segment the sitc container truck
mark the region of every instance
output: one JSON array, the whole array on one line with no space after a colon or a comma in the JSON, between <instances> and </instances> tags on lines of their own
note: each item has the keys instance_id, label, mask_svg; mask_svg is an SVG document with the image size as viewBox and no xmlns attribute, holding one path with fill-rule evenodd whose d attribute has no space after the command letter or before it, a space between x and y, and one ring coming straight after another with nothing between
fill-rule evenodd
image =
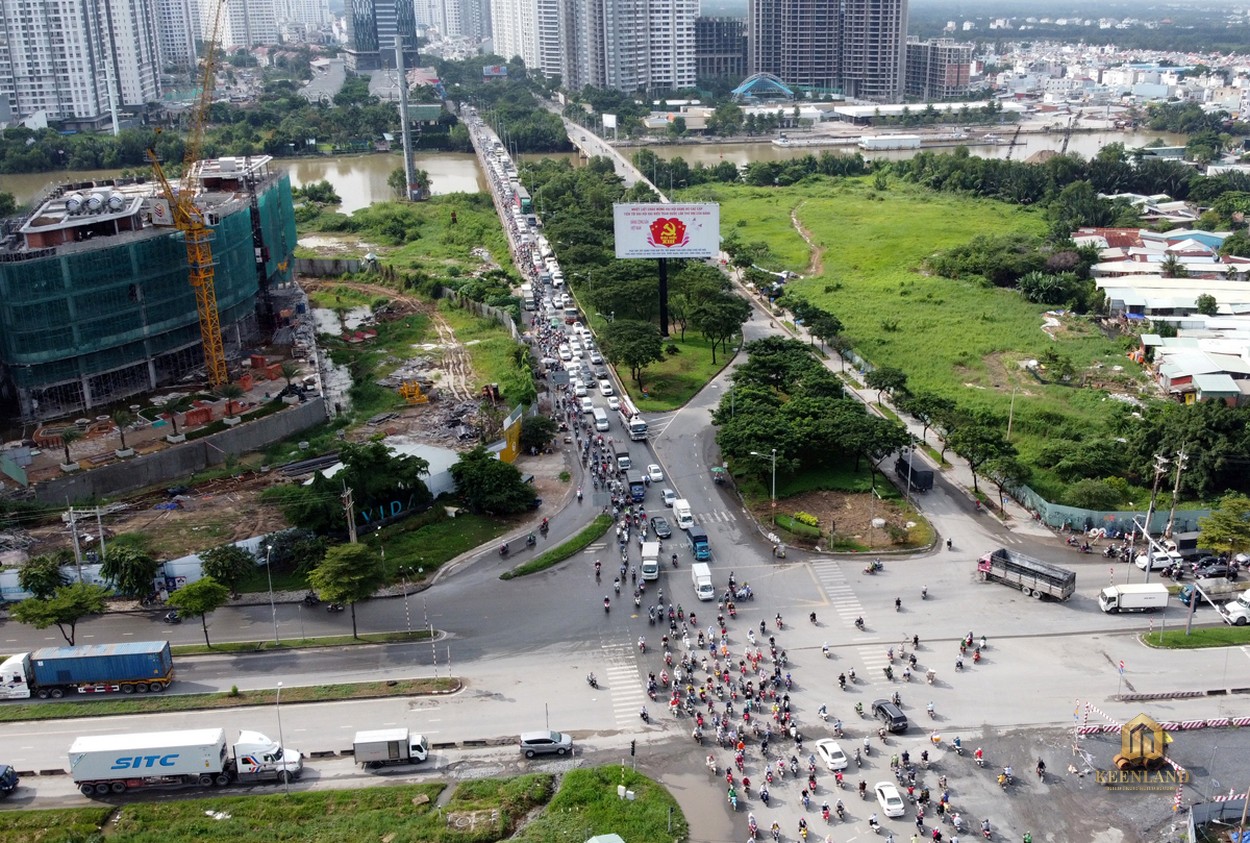
<instances>
[{"instance_id":1,"label":"sitc container truck","mask_svg":"<svg viewBox=\"0 0 1250 843\"><path fill-rule=\"evenodd\" d=\"M68 694L106 693L110 692L133 693L162 692L172 682L174 675L170 646L167 641L85 645L47 648L11 656L0 665L0 699L60 698Z\"/></svg>"},{"instance_id":2,"label":"sitc container truck","mask_svg":"<svg viewBox=\"0 0 1250 843\"><path fill-rule=\"evenodd\" d=\"M70 748L69 760L72 779L84 795L120 794L133 789L178 787L192 785L204 787L228 785L232 782L287 781L298 777L303 767L303 759L298 751L284 748L264 735L253 731L242 731L233 746L227 744L224 728L78 737Z\"/></svg>"}]
</instances>

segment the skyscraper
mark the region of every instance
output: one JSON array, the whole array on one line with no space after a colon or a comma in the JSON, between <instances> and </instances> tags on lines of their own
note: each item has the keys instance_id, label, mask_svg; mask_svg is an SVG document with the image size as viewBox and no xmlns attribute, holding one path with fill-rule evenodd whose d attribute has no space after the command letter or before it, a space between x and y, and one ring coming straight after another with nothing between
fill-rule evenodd
<instances>
[{"instance_id":1,"label":"skyscraper","mask_svg":"<svg viewBox=\"0 0 1250 843\"><path fill-rule=\"evenodd\" d=\"M217 32L217 44L219 49L228 50L278 43L278 0L249 0L242 2L228 2L222 7ZM199 6L200 34L205 40L211 36L218 11L218 0L197 0Z\"/></svg>"},{"instance_id":2,"label":"skyscraper","mask_svg":"<svg viewBox=\"0 0 1250 843\"><path fill-rule=\"evenodd\" d=\"M106 126L112 105L119 109L139 107L159 100L160 46L156 0L96 0L90 4L71 0L0 0L0 69L0 94L16 118L44 111L51 120L73 120L81 129Z\"/></svg>"},{"instance_id":3,"label":"skyscraper","mask_svg":"<svg viewBox=\"0 0 1250 843\"><path fill-rule=\"evenodd\" d=\"M415 61L417 44L414 0L349 0L347 11L348 43L345 50L345 64L348 70L356 72L380 69L384 66L394 67L393 53L396 37L400 37L404 45L405 55ZM381 54L390 52L390 61L384 61Z\"/></svg>"},{"instance_id":4,"label":"skyscraper","mask_svg":"<svg viewBox=\"0 0 1250 843\"><path fill-rule=\"evenodd\" d=\"M844 94L849 97L880 102L900 102L903 97L906 64L907 0L842 0L841 81Z\"/></svg>"},{"instance_id":5,"label":"skyscraper","mask_svg":"<svg viewBox=\"0 0 1250 843\"><path fill-rule=\"evenodd\" d=\"M778 76L789 85L819 90L839 89L849 97L893 103L902 99L906 58L907 0L748 0L748 73L766 72Z\"/></svg>"},{"instance_id":6,"label":"skyscraper","mask_svg":"<svg viewBox=\"0 0 1250 843\"><path fill-rule=\"evenodd\" d=\"M695 19L696 63L696 74L699 79L727 79L739 81L747 76L746 21L734 18L699 17Z\"/></svg>"},{"instance_id":7,"label":"skyscraper","mask_svg":"<svg viewBox=\"0 0 1250 843\"><path fill-rule=\"evenodd\" d=\"M906 42L906 95L925 101L947 100L964 96L968 92L970 77L972 45L957 43L950 39L935 39L924 41L912 36Z\"/></svg>"},{"instance_id":8,"label":"skyscraper","mask_svg":"<svg viewBox=\"0 0 1250 843\"><path fill-rule=\"evenodd\" d=\"M187 70L195 68L197 56L195 40L199 28L192 10L191 0L157 0L158 32L162 65Z\"/></svg>"}]
</instances>

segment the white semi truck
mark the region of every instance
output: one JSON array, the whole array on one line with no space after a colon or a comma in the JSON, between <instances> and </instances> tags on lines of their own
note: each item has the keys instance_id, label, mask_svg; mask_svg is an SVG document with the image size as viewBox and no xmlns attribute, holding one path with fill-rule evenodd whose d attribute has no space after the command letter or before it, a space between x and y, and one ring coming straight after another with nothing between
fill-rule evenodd
<instances>
[{"instance_id":1,"label":"white semi truck","mask_svg":"<svg viewBox=\"0 0 1250 843\"><path fill-rule=\"evenodd\" d=\"M1230 625L1243 626L1250 622L1250 589L1234 600L1221 608L1221 614Z\"/></svg>"},{"instance_id":2,"label":"white semi truck","mask_svg":"<svg viewBox=\"0 0 1250 843\"><path fill-rule=\"evenodd\" d=\"M211 728L194 730L78 737L69 750L70 775L82 794L89 796L124 793L129 790L158 787L163 788L197 785L201 787L224 786L232 782L287 781L299 777L304 761L298 751L284 748L259 732L241 731L234 745L228 745L224 729Z\"/></svg>"}]
</instances>

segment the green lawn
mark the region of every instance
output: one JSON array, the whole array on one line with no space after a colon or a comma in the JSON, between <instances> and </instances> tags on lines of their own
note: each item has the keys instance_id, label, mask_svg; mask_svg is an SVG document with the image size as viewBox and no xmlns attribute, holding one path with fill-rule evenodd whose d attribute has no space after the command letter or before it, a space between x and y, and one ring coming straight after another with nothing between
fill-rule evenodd
<instances>
[{"instance_id":1,"label":"green lawn","mask_svg":"<svg viewBox=\"0 0 1250 843\"><path fill-rule=\"evenodd\" d=\"M437 303L441 314L454 331L458 341L464 345L471 361L475 379L469 386L476 393L486 383L499 383L502 394L509 404L533 401L536 393L526 347L513 339L508 331L492 319L480 317L446 300Z\"/></svg>"},{"instance_id":2,"label":"green lawn","mask_svg":"<svg viewBox=\"0 0 1250 843\"><path fill-rule=\"evenodd\" d=\"M665 412L679 408L687 402L727 365L739 341L731 340L729 344L730 355L726 355L718 345L715 364L712 362L711 345L705 338L693 331L687 331L685 341L681 340L679 332L675 331L665 346L674 345L680 350L674 355L667 355L662 362L650 365L643 372L642 379L645 395L629 377L628 369L619 371L622 381L635 405L643 412Z\"/></svg>"},{"instance_id":3,"label":"green lawn","mask_svg":"<svg viewBox=\"0 0 1250 843\"><path fill-rule=\"evenodd\" d=\"M426 517L408 519L382 529L380 534L370 533L361 540L383 550L388 571L397 579L399 569L424 569L424 577L430 577L441 565L465 552L489 543L516 526L511 520L477 515L462 511L454 518L436 517L431 524ZM409 578L414 581L424 578L418 574Z\"/></svg>"},{"instance_id":4,"label":"green lawn","mask_svg":"<svg viewBox=\"0 0 1250 843\"><path fill-rule=\"evenodd\" d=\"M969 408L990 408L1006 419L1015 389L1013 441L1028 462L1048 439L1101 426L1108 401L1102 391L1040 383L1020 363L1038 358L1051 347L1069 356L1078 367L1101 366L1092 374L1100 386L1129 388L1139 373L1123 354L1123 343L1107 339L1087 320L1065 321L1058 343L1042 331L1045 307L1025 302L1016 292L928 275L921 268L926 256L962 244L979 234L1044 233L1046 224L1041 211L928 190L892 180L888 192L875 192L867 178L798 186L777 191L743 187L716 187L722 214L748 242L766 238L781 261L769 268L805 271L808 263L802 238L790 227L790 208L822 249L820 275L790 282L789 287L838 316L858 353L874 364L902 368L913 391L932 391L952 397ZM1041 493L1058 493L1064 484L1043 471L1030 484ZM1057 423L1052 414L1057 411L1067 422Z\"/></svg>"},{"instance_id":5,"label":"green lawn","mask_svg":"<svg viewBox=\"0 0 1250 843\"><path fill-rule=\"evenodd\" d=\"M285 794L279 785L257 787L256 795L129 803L122 808L104 805L85 808L5 811L0 826L0 843L71 843L107 839L115 843L167 843L171 841L227 840L238 843L377 841L381 843L492 843L507 839L522 841L580 841L596 834L617 832L630 841L685 841L689 831L683 814L668 791L640 774L614 766L570 771L562 779L557 793L552 775L530 774L512 778L468 780L451 785L439 782ZM617 799L616 786L622 783L638 795L635 801ZM440 808L440 796L448 786L456 789Z\"/></svg>"},{"instance_id":6,"label":"green lawn","mask_svg":"<svg viewBox=\"0 0 1250 843\"><path fill-rule=\"evenodd\" d=\"M1166 649L1196 649L1200 648L1244 646L1250 642L1250 626L1237 627L1225 625L1211 627L1201 627L1193 629L1187 636L1183 629L1172 629L1161 632L1153 632L1143 635L1143 640L1150 646Z\"/></svg>"}]
</instances>

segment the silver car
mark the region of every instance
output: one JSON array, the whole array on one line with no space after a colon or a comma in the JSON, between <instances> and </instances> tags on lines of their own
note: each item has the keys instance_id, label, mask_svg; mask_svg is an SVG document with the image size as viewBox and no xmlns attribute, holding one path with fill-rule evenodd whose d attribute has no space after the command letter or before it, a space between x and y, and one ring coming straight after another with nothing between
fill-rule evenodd
<instances>
[{"instance_id":1,"label":"silver car","mask_svg":"<svg viewBox=\"0 0 1250 843\"><path fill-rule=\"evenodd\" d=\"M565 733L550 731L527 732L520 735L519 743L520 749L526 758L532 758L538 755L552 754L563 756L572 751L572 737Z\"/></svg>"}]
</instances>

